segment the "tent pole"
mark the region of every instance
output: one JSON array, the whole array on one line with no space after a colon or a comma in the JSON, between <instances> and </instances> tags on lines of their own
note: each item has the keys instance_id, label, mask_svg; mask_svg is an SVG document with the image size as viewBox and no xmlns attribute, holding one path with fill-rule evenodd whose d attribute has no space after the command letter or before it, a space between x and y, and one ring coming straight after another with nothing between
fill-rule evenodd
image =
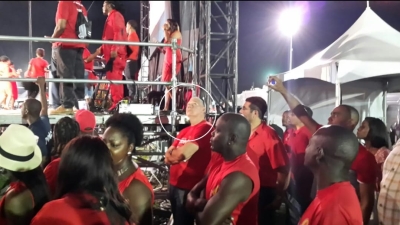
<instances>
[{"instance_id":1,"label":"tent pole","mask_svg":"<svg viewBox=\"0 0 400 225\"><path fill-rule=\"evenodd\" d=\"M335 105L336 107L340 105L341 105L341 86L340 81L337 77L336 79L335 92L336 101Z\"/></svg>"}]
</instances>

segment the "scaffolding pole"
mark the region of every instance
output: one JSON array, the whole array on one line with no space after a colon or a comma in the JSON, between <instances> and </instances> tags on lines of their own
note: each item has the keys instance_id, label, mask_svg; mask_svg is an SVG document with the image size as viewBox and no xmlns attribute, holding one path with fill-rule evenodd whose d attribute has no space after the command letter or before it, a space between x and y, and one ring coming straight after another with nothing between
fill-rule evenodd
<instances>
[{"instance_id":1,"label":"scaffolding pole","mask_svg":"<svg viewBox=\"0 0 400 225\"><path fill-rule=\"evenodd\" d=\"M199 64L198 72L202 86L204 86L207 91L212 94L213 98L223 111L228 112L236 112L237 83L238 75L238 37L239 1L200 1L199 32ZM207 107L211 104L210 99L208 95L204 95Z\"/></svg>"},{"instance_id":2,"label":"scaffolding pole","mask_svg":"<svg viewBox=\"0 0 400 225\"><path fill-rule=\"evenodd\" d=\"M149 42L150 40L150 33L149 29L150 21L150 2L148 1L140 1L140 41L145 42ZM148 46L143 46L141 50L141 68L140 73L141 81L147 81L149 78L149 59L150 55L149 53L150 51ZM146 79L142 78L146 76Z\"/></svg>"}]
</instances>

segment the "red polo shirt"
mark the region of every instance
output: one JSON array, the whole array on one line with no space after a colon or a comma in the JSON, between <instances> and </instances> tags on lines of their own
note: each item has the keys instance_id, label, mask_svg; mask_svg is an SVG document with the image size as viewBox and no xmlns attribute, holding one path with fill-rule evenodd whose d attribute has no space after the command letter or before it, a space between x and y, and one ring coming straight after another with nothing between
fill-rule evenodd
<instances>
[{"instance_id":1,"label":"red polo shirt","mask_svg":"<svg viewBox=\"0 0 400 225\"><path fill-rule=\"evenodd\" d=\"M290 161L291 171L292 177L296 184L297 188L297 192L302 196L310 196L311 191L314 177L311 171L304 165L305 151L310 139L312 135L307 128L304 126L296 130L294 130L289 134L285 143L285 147L288 153Z\"/></svg>"},{"instance_id":2,"label":"red polo shirt","mask_svg":"<svg viewBox=\"0 0 400 225\"><path fill-rule=\"evenodd\" d=\"M58 170L61 159L62 158L58 158L53 160L45 167L45 168L43 172L45 176L49 189L51 197L52 196L54 196L56 191L57 180L58 176Z\"/></svg>"},{"instance_id":3,"label":"red polo shirt","mask_svg":"<svg viewBox=\"0 0 400 225\"><path fill-rule=\"evenodd\" d=\"M277 173L275 169L285 166L289 165L289 160L282 142L274 130L263 122L253 133L248 142L246 150L250 158L256 166L259 171L260 181L261 187L275 187L277 180Z\"/></svg>"},{"instance_id":4,"label":"red polo shirt","mask_svg":"<svg viewBox=\"0 0 400 225\"><path fill-rule=\"evenodd\" d=\"M85 8L81 3L81 1L60 1L59 0L55 19L56 25L58 20L62 19L67 21L65 29L61 36L59 38L79 39L76 33L76 24L78 13L78 9L82 9L83 16L87 16L87 12ZM81 43L65 43L55 42L54 44L53 42L53 47L57 47L61 46L65 48L85 48L85 44Z\"/></svg>"},{"instance_id":5,"label":"red polo shirt","mask_svg":"<svg viewBox=\"0 0 400 225\"><path fill-rule=\"evenodd\" d=\"M300 220L299 225L362 225L363 223L361 208L359 201L353 186L348 182L339 182L341 183L336 183L322 190L319 190L316 197L303 215Z\"/></svg>"},{"instance_id":6,"label":"red polo shirt","mask_svg":"<svg viewBox=\"0 0 400 225\"><path fill-rule=\"evenodd\" d=\"M190 142L199 146L199 148L195 154L193 154L191 158L187 160L171 166L170 169L170 184L178 188L186 190L190 190L203 178L211 158L211 147L210 143L211 133L213 130L211 124L204 120L198 124L188 127L182 130L177 137L172 145L178 148L184 145L185 143Z\"/></svg>"}]
</instances>

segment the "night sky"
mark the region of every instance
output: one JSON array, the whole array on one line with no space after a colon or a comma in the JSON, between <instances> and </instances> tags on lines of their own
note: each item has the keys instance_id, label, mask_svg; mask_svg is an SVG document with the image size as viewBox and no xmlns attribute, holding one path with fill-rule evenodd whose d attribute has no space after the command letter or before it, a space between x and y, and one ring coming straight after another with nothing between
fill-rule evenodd
<instances>
[{"instance_id":1,"label":"night sky","mask_svg":"<svg viewBox=\"0 0 400 225\"><path fill-rule=\"evenodd\" d=\"M248 2L240 2L239 21L239 91L248 90L254 81L255 86L261 86L266 80L268 75L285 72L288 68L289 39L281 34L277 26L277 20L281 11L290 5L299 5L306 9L306 14L301 31L293 38L293 67L300 65L319 51L325 48L343 34L358 18L366 8L366 1L350 1L290 2L286 1L276 2ZM28 36L28 1L0 1L0 7L2 11L0 15L0 35ZM58 1L32 1L33 18L33 36L41 37L52 34L55 23L54 19ZM8 55L18 68L26 69L29 61L28 50L28 42L13 42L0 42L0 55ZM396 29L400 31L400 21L399 17L400 1L379 1L370 3L371 9L376 13L387 23ZM89 18L93 23L93 33L94 39L100 39L105 19L101 11L103 1L82 1L88 10L90 4ZM139 1L125 1L125 21L131 19L139 20ZM46 59L50 62L50 43L33 43L33 49L41 47L46 49L47 53ZM93 45L91 49L97 47Z\"/></svg>"}]
</instances>

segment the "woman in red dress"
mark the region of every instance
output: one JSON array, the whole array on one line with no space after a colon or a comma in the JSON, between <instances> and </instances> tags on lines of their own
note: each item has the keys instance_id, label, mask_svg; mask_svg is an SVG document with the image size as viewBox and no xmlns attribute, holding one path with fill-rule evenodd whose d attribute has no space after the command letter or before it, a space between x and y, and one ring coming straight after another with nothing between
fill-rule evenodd
<instances>
[{"instance_id":1,"label":"woman in red dress","mask_svg":"<svg viewBox=\"0 0 400 225\"><path fill-rule=\"evenodd\" d=\"M118 186L113 169L113 160L107 147L98 137L83 136L76 138L69 142L65 148L61 157L57 182L57 190L56 199L44 205L43 207L32 220L31 225L96 225L100 224L109 225L131 224L130 220L131 214L130 208L118 190Z\"/></svg>"},{"instance_id":2,"label":"woman in red dress","mask_svg":"<svg viewBox=\"0 0 400 225\"><path fill-rule=\"evenodd\" d=\"M113 158L115 171L118 176L119 186L119 190L128 201L132 212L132 222L139 224L152 224L152 207L154 199L154 195L153 188L148 179L141 170L137 164L133 161L131 153L133 152L136 146L140 146L143 139L143 127L139 119L135 115L121 113L123 114L115 114L107 120L105 124L107 128L103 135L103 140L107 145Z\"/></svg>"},{"instance_id":3,"label":"woman in red dress","mask_svg":"<svg viewBox=\"0 0 400 225\"><path fill-rule=\"evenodd\" d=\"M164 30L164 43L171 43L171 39L177 39L177 44L181 46L182 40L182 36L179 27L178 23L172 19L168 19L163 28ZM170 82L172 79L172 50L169 46L163 49L165 54L164 58L163 69L161 81L166 82ZM164 111L168 110L170 102L172 96L170 91L171 87L167 85L165 92ZM181 69L182 57L181 50L177 48L176 53L176 76Z\"/></svg>"}]
</instances>

